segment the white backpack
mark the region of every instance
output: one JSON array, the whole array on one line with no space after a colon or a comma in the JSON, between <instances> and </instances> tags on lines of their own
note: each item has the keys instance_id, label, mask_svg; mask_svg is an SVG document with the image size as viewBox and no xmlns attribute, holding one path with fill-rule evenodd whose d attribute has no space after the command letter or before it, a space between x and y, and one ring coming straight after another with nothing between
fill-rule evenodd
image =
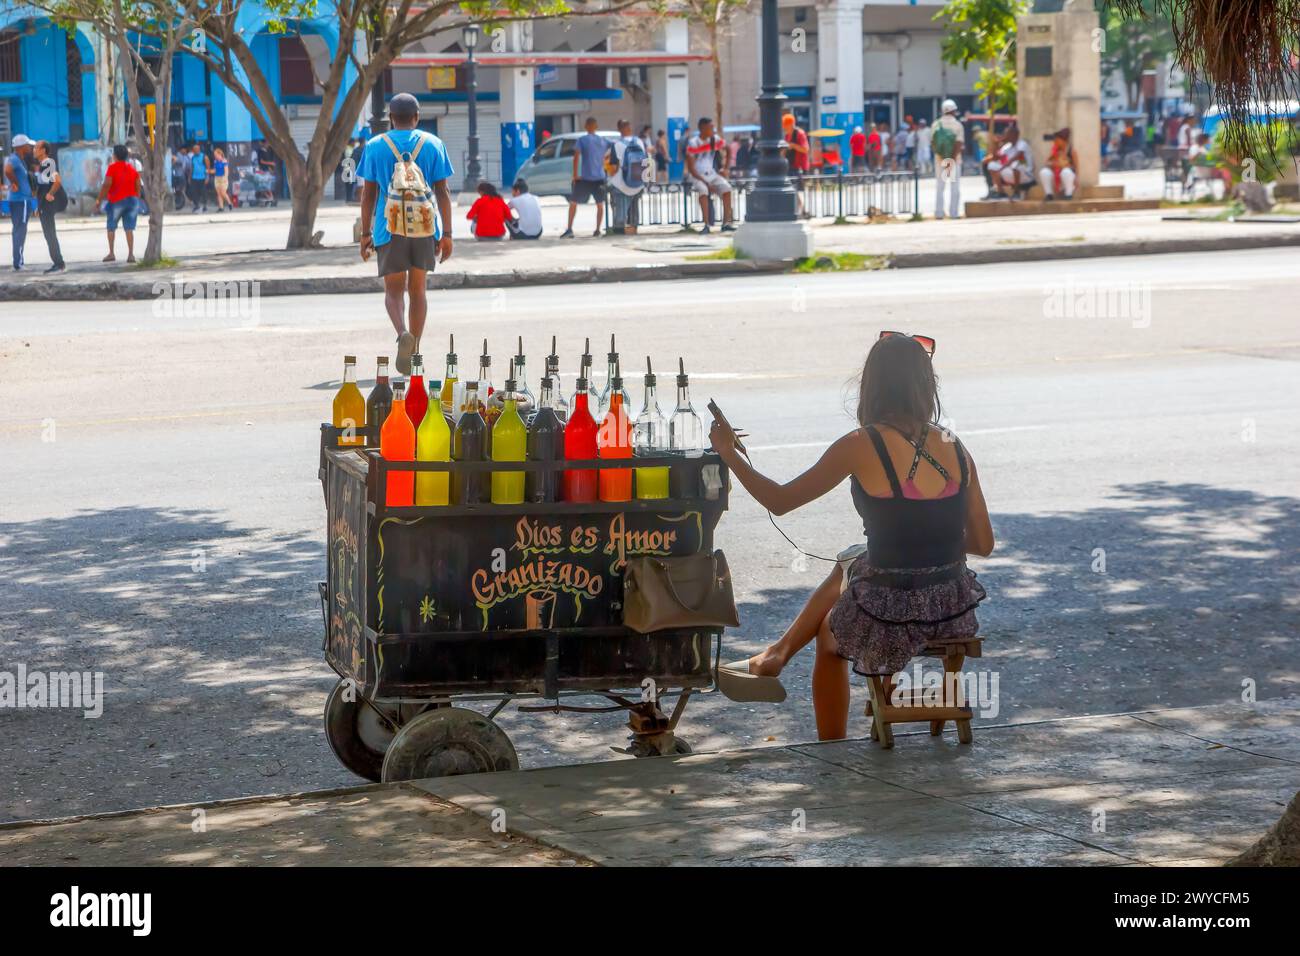
<instances>
[{"instance_id":1,"label":"white backpack","mask_svg":"<svg viewBox=\"0 0 1300 956\"><path fill-rule=\"evenodd\" d=\"M388 230L392 235L413 238L433 237L435 230L435 212L432 191L415 159L426 140L421 136L412 152L402 153L386 133L382 137L396 157L385 205L385 217Z\"/></svg>"}]
</instances>

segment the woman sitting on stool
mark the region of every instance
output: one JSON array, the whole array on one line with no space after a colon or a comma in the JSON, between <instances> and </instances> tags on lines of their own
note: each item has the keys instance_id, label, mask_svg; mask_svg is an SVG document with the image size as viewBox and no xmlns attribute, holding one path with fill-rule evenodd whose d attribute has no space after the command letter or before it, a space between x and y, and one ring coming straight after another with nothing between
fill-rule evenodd
<instances>
[{"instance_id":1,"label":"woman sitting on stool","mask_svg":"<svg viewBox=\"0 0 1300 956\"><path fill-rule=\"evenodd\" d=\"M1039 180L1048 201L1060 198L1068 200L1073 198L1076 186L1078 162L1077 155L1071 143L1071 130L1067 127L1044 136L1044 140L1052 143L1051 151L1044 166L1039 172Z\"/></svg>"},{"instance_id":2,"label":"woman sitting on stool","mask_svg":"<svg viewBox=\"0 0 1300 956\"><path fill-rule=\"evenodd\" d=\"M861 426L834 442L813 467L785 485L759 474L735 447L735 433L715 420L710 433L712 445L748 492L766 509L779 516L820 498L850 478L853 504L862 519L868 542L848 548L781 638L756 656L718 669L719 687L732 699L778 701L785 698L777 676L799 650L816 638L812 693L819 740L846 737L849 703L848 663L861 675L897 673L929 643L973 637L978 629L974 610L986 593L964 562L967 554L989 556L995 541L974 462L955 436L935 425L940 413L932 339L884 331L869 353L862 373L857 416Z\"/></svg>"}]
</instances>

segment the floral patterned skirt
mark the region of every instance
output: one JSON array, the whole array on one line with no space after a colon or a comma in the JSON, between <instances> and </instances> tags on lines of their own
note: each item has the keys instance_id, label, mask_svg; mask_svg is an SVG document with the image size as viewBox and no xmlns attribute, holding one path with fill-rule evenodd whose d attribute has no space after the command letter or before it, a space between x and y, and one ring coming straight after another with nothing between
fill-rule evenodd
<instances>
[{"instance_id":1,"label":"floral patterned skirt","mask_svg":"<svg viewBox=\"0 0 1300 956\"><path fill-rule=\"evenodd\" d=\"M843 590L830 615L830 626L836 642L838 655L850 661L859 675L886 675L900 672L928 643L974 637L978 630L975 608L988 595L964 561L937 567L909 569L883 569L870 566L864 553L856 547L842 556L841 564L847 565Z\"/></svg>"}]
</instances>

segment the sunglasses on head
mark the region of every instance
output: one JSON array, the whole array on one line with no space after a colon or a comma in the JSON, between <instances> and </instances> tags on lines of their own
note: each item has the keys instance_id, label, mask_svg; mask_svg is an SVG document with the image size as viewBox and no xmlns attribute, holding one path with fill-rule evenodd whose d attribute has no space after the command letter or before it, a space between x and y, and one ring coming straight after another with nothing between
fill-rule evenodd
<instances>
[{"instance_id":1,"label":"sunglasses on head","mask_svg":"<svg viewBox=\"0 0 1300 956\"><path fill-rule=\"evenodd\" d=\"M930 357L933 357L936 347L936 340L932 337L920 335L913 335L896 331L881 331L879 335L879 339L884 339L890 337L899 336L913 339L920 344Z\"/></svg>"}]
</instances>

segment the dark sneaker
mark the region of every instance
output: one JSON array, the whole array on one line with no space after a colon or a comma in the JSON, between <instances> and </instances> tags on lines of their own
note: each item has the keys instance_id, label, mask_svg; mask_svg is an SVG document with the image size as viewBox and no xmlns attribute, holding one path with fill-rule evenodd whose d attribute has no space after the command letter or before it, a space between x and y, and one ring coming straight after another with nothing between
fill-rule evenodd
<instances>
[{"instance_id":1,"label":"dark sneaker","mask_svg":"<svg viewBox=\"0 0 1300 956\"><path fill-rule=\"evenodd\" d=\"M732 232L736 231L736 226L732 223L725 223L720 227L720 231L725 232Z\"/></svg>"},{"instance_id":2,"label":"dark sneaker","mask_svg":"<svg viewBox=\"0 0 1300 956\"><path fill-rule=\"evenodd\" d=\"M701 228L700 232L703 236L711 233L710 227L706 224Z\"/></svg>"},{"instance_id":3,"label":"dark sneaker","mask_svg":"<svg viewBox=\"0 0 1300 956\"><path fill-rule=\"evenodd\" d=\"M574 234L572 229L567 229L560 234L559 238L564 239L570 239L574 238Z\"/></svg>"},{"instance_id":4,"label":"dark sneaker","mask_svg":"<svg viewBox=\"0 0 1300 956\"><path fill-rule=\"evenodd\" d=\"M47 274L61 272L65 270L65 265L61 263L52 265L44 271Z\"/></svg>"}]
</instances>

